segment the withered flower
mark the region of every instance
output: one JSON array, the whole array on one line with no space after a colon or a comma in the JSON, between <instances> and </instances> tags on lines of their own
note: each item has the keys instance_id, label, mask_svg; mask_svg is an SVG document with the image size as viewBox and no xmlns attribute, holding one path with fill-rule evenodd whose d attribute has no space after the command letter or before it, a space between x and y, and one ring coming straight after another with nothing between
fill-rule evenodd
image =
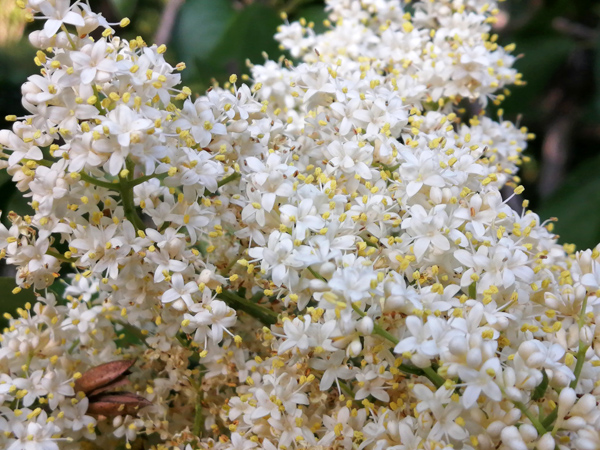
<instances>
[{"instance_id":1,"label":"withered flower","mask_svg":"<svg viewBox=\"0 0 600 450\"><path fill-rule=\"evenodd\" d=\"M125 385L130 381L127 378L130 373L129 369L134 365L135 360L121 360L107 363L94 367L83 373L81 377L75 381L75 390L78 392L83 392L89 400L88 414L97 416L112 417L120 415L136 415L139 409L149 405L152 403L143 397L133 393L112 391L112 389Z\"/></svg>"}]
</instances>

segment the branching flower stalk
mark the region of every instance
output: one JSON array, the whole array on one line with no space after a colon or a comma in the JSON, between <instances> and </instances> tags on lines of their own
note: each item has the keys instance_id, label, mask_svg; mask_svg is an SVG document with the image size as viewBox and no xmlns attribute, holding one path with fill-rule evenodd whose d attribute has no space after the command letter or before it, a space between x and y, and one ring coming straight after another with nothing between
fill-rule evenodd
<instances>
[{"instance_id":1,"label":"branching flower stalk","mask_svg":"<svg viewBox=\"0 0 600 450\"><path fill-rule=\"evenodd\" d=\"M305 20L289 23L286 16L275 37L289 56L251 66L250 86L236 78L197 97L179 83L184 64L172 65L164 59L165 47L117 37L114 31L130 22L110 23L82 0L16 0L40 26L29 35L39 70L21 86L26 116L9 116L13 129L0 131L1 165L34 209L28 217L5 211L10 226L0 226L0 256L16 269L17 290L35 290L37 301L19 308L0 335L0 448L31 450L120 448L242 450L330 449L334 450L435 449L476 450L597 450L600 439L599 381L600 247L580 251L558 244L551 226L523 204L524 213L513 212L499 191L506 186L521 194L518 173L530 135L527 129L486 115L488 104L501 105L513 85L524 84L514 67L514 45L501 46L491 27L500 13L496 3L480 0L440 0L403 3L397 0L327 0L326 32L318 35Z\"/></svg>"}]
</instances>

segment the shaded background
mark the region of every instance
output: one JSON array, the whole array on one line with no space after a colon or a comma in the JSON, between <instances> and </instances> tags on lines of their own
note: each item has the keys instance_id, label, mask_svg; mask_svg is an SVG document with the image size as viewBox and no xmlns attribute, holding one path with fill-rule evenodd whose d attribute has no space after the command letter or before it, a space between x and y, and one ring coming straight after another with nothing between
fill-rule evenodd
<instances>
[{"instance_id":1,"label":"shaded background","mask_svg":"<svg viewBox=\"0 0 600 450\"><path fill-rule=\"evenodd\" d=\"M499 34L501 44L517 43L515 54L523 55L516 64L527 84L523 87L513 87L510 95L502 105L504 118L529 128L537 137L530 145L527 154L532 158L522 168L520 173L531 208L543 218L558 217L555 230L561 237L561 242L575 243L578 249L593 246L600 240L600 2L586 0L509 0L501 4L502 11L495 32ZM224 82L231 73L247 73L246 60L258 63L264 62L264 51L275 60L282 52L272 37L281 21L280 14L285 11L293 21L301 17L313 22L316 30L323 29L323 0L90 0L91 5L113 23L125 16L132 18L132 25L117 32L128 39L140 35L149 43L168 43L167 59L173 64L184 61L188 69L183 72L183 81L195 92L203 92L213 81ZM20 84L37 70L33 62L35 51L23 37L22 13L13 7L14 0L0 0L0 125L5 129L4 115L20 113ZM4 173L0 171L0 208L5 214L11 210L26 214L29 207Z\"/></svg>"}]
</instances>

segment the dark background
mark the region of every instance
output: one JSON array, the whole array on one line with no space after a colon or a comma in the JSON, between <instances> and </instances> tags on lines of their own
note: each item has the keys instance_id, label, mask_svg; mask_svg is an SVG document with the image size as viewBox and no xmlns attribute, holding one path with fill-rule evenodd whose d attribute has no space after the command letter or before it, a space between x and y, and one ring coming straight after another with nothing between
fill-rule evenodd
<instances>
[{"instance_id":1,"label":"dark background","mask_svg":"<svg viewBox=\"0 0 600 450\"><path fill-rule=\"evenodd\" d=\"M555 229L563 243L574 243L579 248L595 246L600 240L600 2L579 0L509 0L500 4L501 17L494 31L500 35L499 42L503 45L516 43L515 54L522 55L516 65L527 84L522 87L511 87L511 94L501 106L504 110L503 118L527 127L537 136L526 153L532 158L522 167L520 175L526 188L524 196L531 201L530 207L544 219L555 217L559 219ZM132 24L123 30L116 28L119 35L130 39L140 34L148 43L168 43L167 59L173 64L184 61L188 69L183 72L184 83L195 92L203 92L214 81L223 82L233 73L239 74L247 72L246 59L258 63L264 62L264 51L274 60L282 53L272 37L281 21L280 12L287 12L291 21L303 17L315 23L315 29L322 29L324 16L323 0L169 0L91 0L93 7L114 23L124 16L131 17ZM5 129L4 115L21 113L20 84L37 70L33 62L35 51L22 36L23 27L19 11L12 9L13 0L0 0L0 125ZM4 216L11 210L26 214L27 206L5 173L0 172L0 207ZM493 117L497 116L493 105L488 113ZM39 24L35 23L27 26L29 30Z\"/></svg>"}]
</instances>

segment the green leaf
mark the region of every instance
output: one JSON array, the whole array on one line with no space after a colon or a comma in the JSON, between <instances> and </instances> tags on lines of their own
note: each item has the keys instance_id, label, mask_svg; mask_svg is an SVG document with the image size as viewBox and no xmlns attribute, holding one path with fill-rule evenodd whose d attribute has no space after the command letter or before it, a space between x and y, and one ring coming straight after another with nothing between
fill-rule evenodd
<instances>
[{"instance_id":1,"label":"green leaf","mask_svg":"<svg viewBox=\"0 0 600 450\"><path fill-rule=\"evenodd\" d=\"M536 401L542 398L544 395L546 391L549 384L549 380L546 372L545 369L542 369L543 378L541 383L536 387L532 395L532 400Z\"/></svg>"},{"instance_id":2,"label":"green leaf","mask_svg":"<svg viewBox=\"0 0 600 450\"><path fill-rule=\"evenodd\" d=\"M596 86L600 86L600 33L596 39L593 58L594 64L594 74L595 82ZM595 97L594 101L594 105L596 112L596 114L600 115L600 93L598 89L596 89Z\"/></svg>"},{"instance_id":3,"label":"green leaf","mask_svg":"<svg viewBox=\"0 0 600 450\"><path fill-rule=\"evenodd\" d=\"M277 42L272 38L281 22L277 12L273 9L258 3L254 3L240 11L231 22L218 46L212 52L209 61L231 73L240 73L245 72L245 63L247 59L258 64L263 61L263 52L267 52L272 59L276 59L280 52Z\"/></svg>"},{"instance_id":4,"label":"green leaf","mask_svg":"<svg viewBox=\"0 0 600 450\"><path fill-rule=\"evenodd\" d=\"M314 28L315 32L320 33L325 32L325 27L323 21L328 18L328 14L325 10L323 5L310 5L299 9L297 13L293 16L303 17L309 22L314 22Z\"/></svg>"},{"instance_id":5,"label":"green leaf","mask_svg":"<svg viewBox=\"0 0 600 450\"><path fill-rule=\"evenodd\" d=\"M110 0L111 5L115 11L118 17L130 17L135 11L138 1L139 0Z\"/></svg>"},{"instance_id":6,"label":"green leaf","mask_svg":"<svg viewBox=\"0 0 600 450\"><path fill-rule=\"evenodd\" d=\"M234 11L229 0L196 0L186 2L180 10L172 41L173 46L177 53L179 58L191 65L194 60L207 60L214 49L220 42L227 30L227 26L234 19Z\"/></svg>"},{"instance_id":7,"label":"green leaf","mask_svg":"<svg viewBox=\"0 0 600 450\"><path fill-rule=\"evenodd\" d=\"M11 293L17 286L13 277L0 277L0 298L2 298L0 305L0 310L2 317L0 317L0 327L4 327L8 325L8 321L4 316L5 312L15 316L17 308L23 308L26 303L29 302L33 304L36 300L36 297L34 293L31 289L27 290L22 290L16 294Z\"/></svg>"},{"instance_id":8,"label":"green leaf","mask_svg":"<svg viewBox=\"0 0 600 450\"><path fill-rule=\"evenodd\" d=\"M600 240L600 179L597 175L597 169L600 164L600 157L596 157L577 167L567 178L561 187L550 198L546 199L536 211L543 220L554 216L559 219L555 226L554 232L560 235L560 243L574 243L580 249L594 247Z\"/></svg>"},{"instance_id":9,"label":"green leaf","mask_svg":"<svg viewBox=\"0 0 600 450\"><path fill-rule=\"evenodd\" d=\"M524 110L529 111L528 118L532 119L532 113L546 113L538 107L539 96L542 95L558 69L565 64L567 57L576 45L571 39L561 36L538 36L528 36L516 41L517 46L514 54L525 54L516 62L515 67L523 74L523 78L527 85L521 88L515 89L514 95L509 96L502 106L510 114L520 113Z\"/></svg>"}]
</instances>

